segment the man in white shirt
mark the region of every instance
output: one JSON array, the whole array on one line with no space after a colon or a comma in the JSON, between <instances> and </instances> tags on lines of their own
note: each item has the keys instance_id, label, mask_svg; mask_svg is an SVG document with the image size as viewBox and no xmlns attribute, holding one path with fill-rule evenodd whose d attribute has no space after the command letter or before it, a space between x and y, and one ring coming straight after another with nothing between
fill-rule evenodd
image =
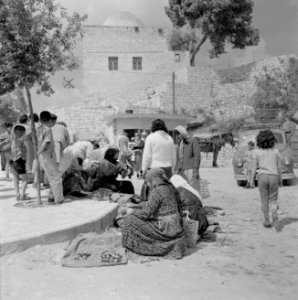
<instances>
[{"instance_id":1,"label":"man in white shirt","mask_svg":"<svg viewBox=\"0 0 298 300\"><path fill-rule=\"evenodd\" d=\"M143 173L152 168L162 168L165 172L166 176L170 179L173 174L176 163L176 153L173 140L169 134L166 126L163 120L157 119L152 122L151 133L146 139L143 154L142 165L142 169Z\"/></svg>"}]
</instances>

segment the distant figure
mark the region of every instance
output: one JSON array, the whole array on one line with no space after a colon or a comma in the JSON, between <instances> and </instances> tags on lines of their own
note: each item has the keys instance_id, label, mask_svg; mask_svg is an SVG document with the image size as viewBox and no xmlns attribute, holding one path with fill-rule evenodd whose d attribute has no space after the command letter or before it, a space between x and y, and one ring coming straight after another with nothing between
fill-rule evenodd
<instances>
[{"instance_id":1,"label":"distant figure","mask_svg":"<svg viewBox=\"0 0 298 300\"><path fill-rule=\"evenodd\" d=\"M199 174L200 163L201 161L200 149L199 144L197 139L192 137L187 131L185 127L181 126L178 126L173 130L178 133L178 140L179 144L178 155L178 160L176 168L176 173L180 175L185 178L190 185L195 186L200 177Z\"/></svg>"},{"instance_id":2,"label":"distant figure","mask_svg":"<svg viewBox=\"0 0 298 300\"><path fill-rule=\"evenodd\" d=\"M152 122L151 133L146 139L143 153L142 166L142 170L144 174L148 169L157 168L162 168L169 179L172 176L175 168L176 162L176 156L174 144L172 137L168 133L167 128L163 120L157 119Z\"/></svg>"},{"instance_id":3,"label":"distant figure","mask_svg":"<svg viewBox=\"0 0 298 300\"><path fill-rule=\"evenodd\" d=\"M277 211L278 207L277 203L278 195L278 190L279 186L282 182L282 159L281 155L279 151L275 146L276 140L274 133L270 130L264 130L259 132L256 138L257 145L259 149L254 150L252 177L254 178L258 166L258 184L261 201L262 209L265 221L263 222L263 226L267 228L272 226L270 222L269 214L270 206L272 210L272 217L273 225L278 231L279 227L279 223Z\"/></svg>"},{"instance_id":4,"label":"distant figure","mask_svg":"<svg viewBox=\"0 0 298 300\"><path fill-rule=\"evenodd\" d=\"M118 147L120 151L121 152L127 150L128 148L129 141L127 132L124 130L123 129L122 135L119 137L118 142Z\"/></svg>"},{"instance_id":5,"label":"distant figure","mask_svg":"<svg viewBox=\"0 0 298 300\"><path fill-rule=\"evenodd\" d=\"M129 149L129 141L127 132L124 129L122 135L118 140L118 147L120 151L119 158L119 162L121 162L129 165L131 170L133 170L133 164L132 160L133 156L133 152ZM130 179L132 177L133 173L132 173L128 175Z\"/></svg>"},{"instance_id":6,"label":"distant figure","mask_svg":"<svg viewBox=\"0 0 298 300\"><path fill-rule=\"evenodd\" d=\"M248 147L248 149L245 154L244 161L244 166L243 164L244 171L247 177L247 183L246 187L249 188L255 188L254 177L252 177L252 168L253 152L255 145L255 143L251 141L249 141L247 145Z\"/></svg>"},{"instance_id":7,"label":"distant figure","mask_svg":"<svg viewBox=\"0 0 298 300\"><path fill-rule=\"evenodd\" d=\"M134 141L135 145L132 150L133 150L135 156L134 169L137 174L137 178L139 178L143 176L142 167L142 163L143 149L145 144L144 140L142 140L139 133L136 133L135 136Z\"/></svg>"},{"instance_id":8,"label":"distant figure","mask_svg":"<svg viewBox=\"0 0 298 300\"><path fill-rule=\"evenodd\" d=\"M62 154L64 150L68 145L69 147L70 141L69 133L67 129L67 128L62 125L57 123L57 117L55 114L51 114L51 119L53 123L51 128L55 145L56 160L58 165L61 162Z\"/></svg>"},{"instance_id":9,"label":"distant figure","mask_svg":"<svg viewBox=\"0 0 298 300\"><path fill-rule=\"evenodd\" d=\"M1 163L2 171L4 171L5 169L6 174L6 178L9 179L9 163L11 151L11 131L13 127L13 124L11 123L4 123L3 127L4 131L5 132L0 135L0 145L1 159Z\"/></svg>"}]
</instances>

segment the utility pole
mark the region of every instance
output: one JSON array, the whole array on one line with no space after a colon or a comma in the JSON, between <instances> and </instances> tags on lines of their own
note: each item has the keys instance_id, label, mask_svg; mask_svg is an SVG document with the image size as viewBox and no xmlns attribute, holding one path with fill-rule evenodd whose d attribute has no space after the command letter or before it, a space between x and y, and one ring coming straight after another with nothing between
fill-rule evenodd
<instances>
[{"instance_id":1,"label":"utility pole","mask_svg":"<svg viewBox=\"0 0 298 300\"><path fill-rule=\"evenodd\" d=\"M173 109L173 114L177 113L176 112L175 105L175 72L173 72L172 75L172 93Z\"/></svg>"}]
</instances>

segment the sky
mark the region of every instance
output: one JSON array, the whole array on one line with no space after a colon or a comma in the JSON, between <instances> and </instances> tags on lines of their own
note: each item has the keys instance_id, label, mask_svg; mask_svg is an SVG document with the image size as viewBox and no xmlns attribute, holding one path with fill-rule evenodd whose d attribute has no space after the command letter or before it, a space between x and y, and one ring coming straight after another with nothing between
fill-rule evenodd
<instances>
[{"instance_id":1,"label":"sky","mask_svg":"<svg viewBox=\"0 0 298 300\"><path fill-rule=\"evenodd\" d=\"M259 29L261 40L258 46L254 47L248 47L242 51L227 49L228 53L217 59L209 60L206 47L203 47L198 56L197 61L201 66L211 66L221 68L231 67L243 64L261 60L269 56L276 56L295 53L298 57L298 0L254 0L253 21L253 26ZM122 10L129 11L141 20L145 26L164 27L170 27L171 24L164 12L164 7L168 4L168 0L55 0L70 12L76 12L89 15L85 25L101 25L103 21L117 11ZM75 89L63 89L62 82L63 74L57 74L52 79L53 86L56 92L51 98L33 94L33 103L34 107L37 112L57 106L61 107L84 101L81 91L81 74L79 70L71 74L71 78L74 78Z\"/></svg>"}]
</instances>

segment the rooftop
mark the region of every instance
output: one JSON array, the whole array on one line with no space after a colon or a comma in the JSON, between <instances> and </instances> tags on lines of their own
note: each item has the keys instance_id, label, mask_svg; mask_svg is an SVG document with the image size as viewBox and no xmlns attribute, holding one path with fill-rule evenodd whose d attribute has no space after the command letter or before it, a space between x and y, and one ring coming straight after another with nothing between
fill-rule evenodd
<instances>
[{"instance_id":1,"label":"rooftop","mask_svg":"<svg viewBox=\"0 0 298 300\"><path fill-rule=\"evenodd\" d=\"M144 27L144 24L135 16L129 12L125 11L119 11L114 14L106 19L103 23L102 25L104 26L117 27Z\"/></svg>"}]
</instances>

